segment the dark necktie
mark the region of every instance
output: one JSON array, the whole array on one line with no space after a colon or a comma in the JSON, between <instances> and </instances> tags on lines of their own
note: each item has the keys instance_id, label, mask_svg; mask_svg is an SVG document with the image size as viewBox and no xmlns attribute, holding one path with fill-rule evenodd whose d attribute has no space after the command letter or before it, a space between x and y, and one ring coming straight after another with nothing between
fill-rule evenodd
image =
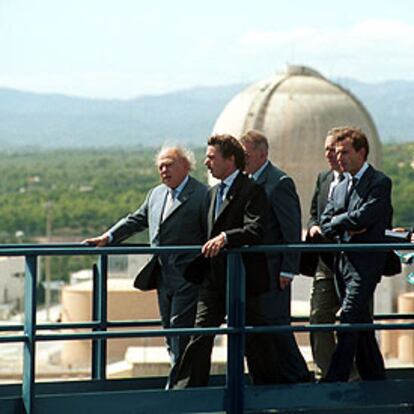
<instances>
[{"instance_id":1,"label":"dark necktie","mask_svg":"<svg viewBox=\"0 0 414 414\"><path fill-rule=\"evenodd\" d=\"M354 177L352 177L351 184L348 190L346 197L345 203L346 207L348 207L350 200L351 197L353 192L354 192L355 188L356 187L358 182L358 178Z\"/></svg>"},{"instance_id":2,"label":"dark necktie","mask_svg":"<svg viewBox=\"0 0 414 414\"><path fill-rule=\"evenodd\" d=\"M215 213L215 217L217 217L219 213L221 206L224 200L224 195L226 187L226 184L223 182L221 182L217 193L216 200Z\"/></svg>"}]
</instances>

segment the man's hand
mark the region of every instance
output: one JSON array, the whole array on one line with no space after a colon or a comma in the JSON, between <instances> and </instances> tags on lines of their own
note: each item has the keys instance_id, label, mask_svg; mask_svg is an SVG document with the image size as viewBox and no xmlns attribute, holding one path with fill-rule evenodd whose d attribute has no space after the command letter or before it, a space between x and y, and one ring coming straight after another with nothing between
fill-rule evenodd
<instances>
[{"instance_id":1,"label":"man's hand","mask_svg":"<svg viewBox=\"0 0 414 414\"><path fill-rule=\"evenodd\" d=\"M292 278L281 276L279 278L279 284L282 291L284 289L291 284L292 280Z\"/></svg>"},{"instance_id":2,"label":"man's hand","mask_svg":"<svg viewBox=\"0 0 414 414\"><path fill-rule=\"evenodd\" d=\"M414 243L414 231L411 236L411 243Z\"/></svg>"},{"instance_id":3,"label":"man's hand","mask_svg":"<svg viewBox=\"0 0 414 414\"><path fill-rule=\"evenodd\" d=\"M316 225L315 225L311 227L309 231L309 236L310 238L314 238L322 235L320 227Z\"/></svg>"},{"instance_id":4,"label":"man's hand","mask_svg":"<svg viewBox=\"0 0 414 414\"><path fill-rule=\"evenodd\" d=\"M87 244L100 247L107 245L109 241L109 237L106 233L102 235L97 237L86 239L82 241L82 244Z\"/></svg>"},{"instance_id":5,"label":"man's hand","mask_svg":"<svg viewBox=\"0 0 414 414\"><path fill-rule=\"evenodd\" d=\"M225 237L223 233L222 233L217 236L207 241L202 248L202 254L207 258L217 256L222 248L224 247L225 243Z\"/></svg>"},{"instance_id":6,"label":"man's hand","mask_svg":"<svg viewBox=\"0 0 414 414\"><path fill-rule=\"evenodd\" d=\"M395 227L397 228L393 228L392 231L399 232L404 232L407 230L403 227Z\"/></svg>"}]
</instances>

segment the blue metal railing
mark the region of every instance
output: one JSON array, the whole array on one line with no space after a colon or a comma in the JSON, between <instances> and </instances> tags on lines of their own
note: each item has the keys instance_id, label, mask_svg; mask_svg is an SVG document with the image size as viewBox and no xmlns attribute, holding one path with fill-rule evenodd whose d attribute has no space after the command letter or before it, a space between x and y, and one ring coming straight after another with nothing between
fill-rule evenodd
<instances>
[{"instance_id":1,"label":"blue metal railing","mask_svg":"<svg viewBox=\"0 0 414 414\"><path fill-rule=\"evenodd\" d=\"M373 251L394 249L405 250L414 250L414 245L405 243L369 245L365 244L343 245L332 244L320 245L297 244L274 246L258 246L228 251L227 327L221 328L208 328L108 331L108 328L143 327L159 324L159 321L109 321L107 317L107 283L108 255L199 252L201 247L180 247L168 246L155 248L130 246L105 247L99 248L76 245L0 245L0 256L24 256L26 264L24 291L25 300L24 325L0 326L0 332L24 332L21 334L0 336L0 343L23 342L23 374L21 395L25 414L35 414L36 383L35 376L36 343L43 341L78 340L83 339L92 340L92 363L91 376L93 381L106 381L106 344L108 339L118 338L149 337L200 334L228 334L228 351L225 396L222 409L230 413L243 413L244 401L244 342L245 334L256 332L294 332L358 330L362 329L401 330L414 329L414 323L361 324L357 326L345 325L297 325L250 327L245 325L245 278L240 253L248 252L348 251ZM98 264L94 267L93 278L93 298L92 321L79 323L59 323L37 324L36 315L37 257L42 256L63 256L65 255L99 255ZM60 333L37 333L45 329L50 330L81 329L80 328L92 329L90 332ZM404 315L381 315L375 319L414 319L414 313Z\"/></svg>"}]
</instances>

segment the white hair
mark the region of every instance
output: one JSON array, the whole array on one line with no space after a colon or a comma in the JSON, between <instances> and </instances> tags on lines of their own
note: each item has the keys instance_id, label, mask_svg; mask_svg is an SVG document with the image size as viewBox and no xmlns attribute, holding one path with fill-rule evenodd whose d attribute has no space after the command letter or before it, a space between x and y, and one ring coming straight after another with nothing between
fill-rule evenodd
<instances>
[{"instance_id":1,"label":"white hair","mask_svg":"<svg viewBox=\"0 0 414 414\"><path fill-rule=\"evenodd\" d=\"M196 161L194 153L189 148L185 147L180 144L167 144L165 143L157 153L155 157L155 163L157 163L162 154L168 151L174 151L178 156L180 158L186 161L188 165L190 171L195 169L196 165Z\"/></svg>"}]
</instances>

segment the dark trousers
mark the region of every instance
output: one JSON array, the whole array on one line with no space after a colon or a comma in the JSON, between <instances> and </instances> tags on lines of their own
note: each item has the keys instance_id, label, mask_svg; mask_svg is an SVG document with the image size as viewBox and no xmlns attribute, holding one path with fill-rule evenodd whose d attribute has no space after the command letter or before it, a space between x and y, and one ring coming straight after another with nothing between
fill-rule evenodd
<instances>
[{"instance_id":1,"label":"dark trousers","mask_svg":"<svg viewBox=\"0 0 414 414\"><path fill-rule=\"evenodd\" d=\"M384 363L375 335L375 331L359 331L347 332L338 332L338 340L325 380L330 382L337 381L348 381L354 359L360 376L362 380L380 380L385 379L385 370ZM360 274L355 268L345 253L341 253L337 263L336 280L338 292L341 298L342 308L340 319L342 323L372 323L373 318L370 309L375 289L380 277L370 274Z\"/></svg>"},{"instance_id":2,"label":"dark trousers","mask_svg":"<svg viewBox=\"0 0 414 414\"><path fill-rule=\"evenodd\" d=\"M158 302L163 328L193 328L195 319L198 294L198 287L189 283L181 289L173 289L163 285L157 289L158 297ZM166 389L170 389L175 381L179 361L190 339L190 336L170 336L166 338L167 350L169 354L171 363L171 369L167 380Z\"/></svg>"},{"instance_id":3,"label":"dark trousers","mask_svg":"<svg viewBox=\"0 0 414 414\"><path fill-rule=\"evenodd\" d=\"M285 332L281 333L271 333L267 334L263 333L251 335L251 340L259 344L259 348L262 348L261 352L255 354L255 358L251 360L252 364L248 363L249 370L253 384L261 385L268 384L283 384L303 382L309 382L311 377L305 360L302 355L292 332ZM252 307L252 311L258 313L254 316L254 320L260 325L290 325L290 287L286 287L284 290L276 289L266 292L254 298L255 306Z\"/></svg>"},{"instance_id":4,"label":"dark trousers","mask_svg":"<svg viewBox=\"0 0 414 414\"><path fill-rule=\"evenodd\" d=\"M214 342L214 335L200 336L202 335L194 335L191 339L184 353L179 365L174 388L181 388L207 386L208 384L211 362L211 355ZM225 290L208 286L203 286L200 291L195 327L215 327L219 326L224 322L226 314L226 299ZM245 354L247 361L250 370L267 371L271 371L275 368L270 360L263 366L264 361L263 356L271 356L273 351L271 341L258 335L246 335ZM248 296L246 300L246 325L258 325L257 315L259 315L257 307L257 298ZM267 376L272 375L269 372Z\"/></svg>"}]
</instances>

